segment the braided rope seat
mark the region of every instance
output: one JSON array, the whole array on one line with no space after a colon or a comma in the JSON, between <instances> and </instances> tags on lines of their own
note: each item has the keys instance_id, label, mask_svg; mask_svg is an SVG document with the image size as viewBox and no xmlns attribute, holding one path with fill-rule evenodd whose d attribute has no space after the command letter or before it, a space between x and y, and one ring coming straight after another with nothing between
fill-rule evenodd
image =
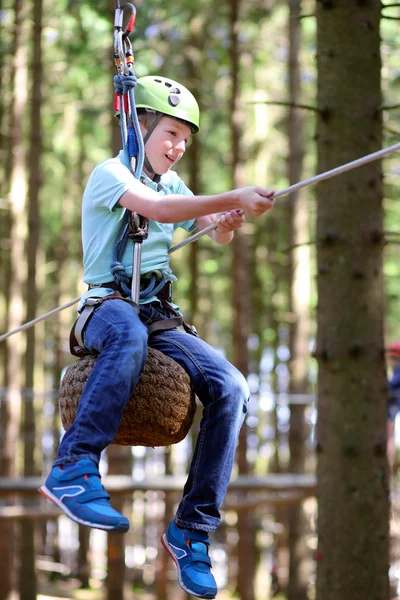
<instances>
[{"instance_id":1,"label":"braided rope seat","mask_svg":"<svg viewBox=\"0 0 400 600\"><path fill-rule=\"evenodd\" d=\"M196 408L195 398L188 375L181 366L170 358L153 348L149 348L147 361L138 383L124 410L119 429L113 443L121 445L166 446L179 442L185 438L192 424ZM80 359L68 368L62 380L59 392L59 404L62 426L67 430L74 420L83 390L96 361L96 356L89 355Z\"/></svg>"}]
</instances>

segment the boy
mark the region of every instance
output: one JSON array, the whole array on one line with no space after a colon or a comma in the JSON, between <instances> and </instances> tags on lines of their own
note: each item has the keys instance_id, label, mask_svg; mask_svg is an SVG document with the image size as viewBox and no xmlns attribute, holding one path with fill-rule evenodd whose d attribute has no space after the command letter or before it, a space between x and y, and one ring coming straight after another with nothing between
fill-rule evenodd
<instances>
[{"instance_id":1,"label":"boy","mask_svg":"<svg viewBox=\"0 0 400 600\"><path fill-rule=\"evenodd\" d=\"M214 598L217 592L208 551L209 541L208 532L214 531L220 522L220 507L229 483L239 432L247 410L249 391L244 377L217 352L194 334L168 329L148 335L148 325L177 314L177 308L171 301L169 290L175 278L169 266L173 230L180 226L189 231L196 227L203 228L217 220L218 226L210 235L218 243L228 243L245 218L236 211L241 208L246 215L262 215L274 205L273 192L259 187L249 187L211 196L194 196L171 169L183 157L189 137L199 131L199 108L193 95L180 84L170 79L149 76L139 79L135 89L135 97L146 155L142 180L135 179L129 169L123 153L98 165L91 174L83 197L82 228L84 256L84 280L90 285L82 303L89 297L104 298L123 292L122 278L132 277L132 244L130 240L120 265L113 261L113 249L125 208L149 218L149 235L142 248L141 277L144 286L153 274L153 283L162 280L141 304L139 317L132 305L121 298L102 302L93 312L84 330L84 344L88 351L99 355L83 393L75 421L64 435L52 471L40 491L78 523L107 530L127 531L129 521L110 506L108 494L101 485L98 468L100 453L114 439L124 407L138 380L146 359L148 344L177 361L188 372L196 394L204 407L202 422L181 503L162 541L177 565L180 585L186 592L202 598Z\"/></svg>"}]
</instances>

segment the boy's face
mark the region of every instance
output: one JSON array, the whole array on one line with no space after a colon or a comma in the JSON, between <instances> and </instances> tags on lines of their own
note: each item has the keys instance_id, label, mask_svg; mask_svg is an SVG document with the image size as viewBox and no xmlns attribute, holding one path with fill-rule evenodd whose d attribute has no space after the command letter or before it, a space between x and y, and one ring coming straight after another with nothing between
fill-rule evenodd
<instances>
[{"instance_id":1,"label":"boy's face","mask_svg":"<svg viewBox=\"0 0 400 600\"><path fill-rule=\"evenodd\" d=\"M160 175L164 174L181 159L186 149L186 145L191 136L191 129L184 123L164 115L151 134L145 145L146 154L155 173ZM147 131L145 127L141 124L142 133L145 135Z\"/></svg>"}]
</instances>

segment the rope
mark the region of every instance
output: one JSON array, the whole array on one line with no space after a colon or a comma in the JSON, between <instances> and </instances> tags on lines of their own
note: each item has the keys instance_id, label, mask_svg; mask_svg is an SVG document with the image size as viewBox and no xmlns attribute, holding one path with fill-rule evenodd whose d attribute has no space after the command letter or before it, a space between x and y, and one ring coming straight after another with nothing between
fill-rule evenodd
<instances>
[{"instance_id":1,"label":"rope","mask_svg":"<svg viewBox=\"0 0 400 600\"><path fill-rule=\"evenodd\" d=\"M122 145L126 161L130 168L135 178L140 178L144 161L144 145L137 114L134 96L134 88L137 82L137 77L131 68L127 75L116 75L114 78L114 87L120 98L120 121ZM129 110L125 114L125 107L124 96L129 98ZM136 165L133 169L131 160L137 156L137 161ZM128 127L127 122L132 122L132 125Z\"/></svg>"},{"instance_id":2,"label":"rope","mask_svg":"<svg viewBox=\"0 0 400 600\"><path fill-rule=\"evenodd\" d=\"M144 145L136 109L134 94L137 78L134 71L126 65L124 74L120 68L118 74L114 78L114 86L119 98L121 135L122 144L125 160L135 178L139 179L142 173L145 156ZM129 286L129 278L125 271L122 260L127 244L129 233L131 229L131 211L126 209L113 249L110 269L114 279L127 297L131 297L131 290ZM125 43L131 48L128 38L126 36ZM142 242L135 236L134 243ZM128 106L124 103L128 99ZM119 3L116 8L119 9Z\"/></svg>"},{"instance_id":3,"label":"rope","mask_svg":"<svg viewBox=\"0 0 400 600\"><path fill-rule=\"evenodd\" d=\"M121 261L127 245L129 228L129 211L126 209L122 223L115 242L112 253L112 261L110 267L111 272L116 282L120 287L125 295L129 297L130 295L129 278Z\"/></svg>"},{"instance_id":4,"label":"rope","mask_svg":"<svg viewBox=\"0 0 400 600\"><path fill-rule=\"evenodd\" d=\"M39 322L46 319L55 314L69 307L70 307L79 302L80 298L79 297L72 300L67 303L62 305L55 309L22 325L17 328L6 333L0 336L0 342L4 341L9 337L16 333L23 331L35 325Z\"/></svg>"},{"instance_id":5,"label":"rope","mask_svg":"<svg viewBox=\"0 0 400 600\"><path fill-rule=\"evenodd\" d=\"M319 174L308 179L297 183L276 193L273 198L282 197L309 185L314 184L342 173L379 159L400 149L400 143L398 143L345 164L323 173ZM54 314L67 308L77 303L81 299L79 297L31 321L24 324L19 327L0 336L0 343L12 335L21 331L25 330L39 322L46 319ZM170 249L170 253L175 251L188 244L195 241L208 232L216 228L217 224L214 223L188 238ZM149 285L151 284L153 278L153 274ZM147 288L143 293L147 293ZM154 295L154 287L152 292Z\"/></svg>"},{"instance_id":6,"label":"rope","mask_svg":"<svg viewBox=\"0 0 400 600\"><path fill-rule=\"evenodd\" d=\"M288 195L296 191L309 185L317 183L358 167L388 155L400 149L400 142L393 145L355 160L305 180L292 185L282 190L275 193L273 197L275 199ZM216 229L219 223L215 222L174 246L170 248L169 253L172 253L197 240L206 234ZM243 215L243 210L238 213Z\"/></svg>"},{"instance_id":7,"label":"rope","mask_svg":"<svg viewBox=\"0 0 400 600\"><path fill-rule=\"evenodd\" d=\"M150 282L145 290L140 292L140 300L144 300L156 295L164 286L166 282L166 278L165 274L161 272L161 278L158 284L156 285L157 280L157 276L154 272L151 276Z\"/></svg>"}]
</instances>

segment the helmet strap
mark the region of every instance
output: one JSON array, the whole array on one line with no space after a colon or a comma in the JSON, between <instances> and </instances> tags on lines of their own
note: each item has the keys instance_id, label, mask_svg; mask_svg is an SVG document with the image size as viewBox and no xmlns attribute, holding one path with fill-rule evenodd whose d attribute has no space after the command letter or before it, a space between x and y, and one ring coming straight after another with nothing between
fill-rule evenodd
<instances>
[{"instance_id":1,"label":"helmet strap","mask_svg":"<svg viewBox=\"0 0 400 600\"><path fill-rule=\"evenodd\" d=\"M150 136L161 120L165 114L157 112L155 117L152 123L148 129L146 134L143 140L144 146L148 140ZM155 172L146 154L143 162L146 168L152 176L152 180L157 184L160 180L160 174L155 173Z\"/></svg>"},{"instance_id":2,"label":"helmet strap","mask_svg":"<svg viewBox=\"0 0 400 600\"><path fill-rule=\"evenodd\" d=\"M158 183L160 181L161 175L156 173L155 172L150 162L147 157L147 155L145 155L144 160L144 165L149 173L151 177L152 180L156 183Z\"/></svg>"}]
</instances>

